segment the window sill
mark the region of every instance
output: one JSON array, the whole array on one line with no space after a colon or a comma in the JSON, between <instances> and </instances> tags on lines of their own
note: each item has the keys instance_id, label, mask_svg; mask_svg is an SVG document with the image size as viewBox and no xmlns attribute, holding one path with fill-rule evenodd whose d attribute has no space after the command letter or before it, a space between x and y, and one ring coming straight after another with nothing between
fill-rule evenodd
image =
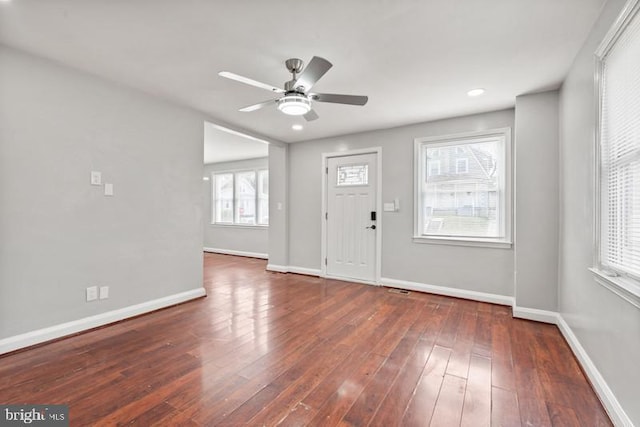
<instances>
[{"instance_id":1,"label":"window sill","mask_svg":"<svg viewBox=\"0 0 640 427\"><path fill-rule=\"evenodd\" d=\"M512 242L506 241L500 241L485 239L456 238L450 237L436 237L414 236L413 243L461 246L474 247L481 247L505 249L510 249L512 246Z\"/></svg>"},{"instance_id":2,"label":"window sill","mask_svg":"<svg viewBox=\"0 0 640 427\"><path fill-rule=\"evenodd\" d=\"M604 271L597 268L588 268L594 274L596 282L603 286L609 290L633 305L638 308L640 308L640 283L627 277L619 276L610 276Z\"/></svg>"},{"instance_id":3,"label":"window sill","mask_svg":"<svg viewBox=\"0 0 640 427\"><path fill-rule=\"evenodd\" d=\"M210 223L210 226L216 227L227 228L233 228L252 229L268 229L268 225L257 225L235 224L213 223Z\"/></svg>"}]
</instances>

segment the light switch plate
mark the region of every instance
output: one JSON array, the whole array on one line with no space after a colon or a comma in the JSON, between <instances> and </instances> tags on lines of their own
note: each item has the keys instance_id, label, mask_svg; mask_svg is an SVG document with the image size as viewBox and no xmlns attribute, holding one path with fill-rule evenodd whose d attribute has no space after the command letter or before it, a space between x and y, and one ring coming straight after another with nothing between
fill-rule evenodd
<instances>
[{"instance_id":1,"label":"light switch plate","mask_svg":"<svg viewBox=\"0 0 640 427\"><path fill-rule=\"evenodd\" d=\"M93 301L97 299L98 297L98 291L97 286L94 286L86 288L86 301Z\"/></svg>"},{"instance_id":2,"label":"light switch plate","mask_svg":"<svg viewBox=\"0 0 640 427\"><path fill-rule=\"evenodd\" d=\"M99 289L99 298L100 300L109 298L109 287L107 286L101 286Z\"/></svg>"},{"instance_id":3,"label":"light switch plate","mask_svg":"<svg viewBox=\"0 0 640 427\"><path fill-rule=\"evenodd\" d=\"M104 195L107 196L112 196L114 195L113 184L111 183L105 183L104 186Z\"/></svg>"},{"instance_id":4,"label":"light switch plate","mask_svg":"<svg viewBox=\"0 0 640 427\"><path fill-rule=\"evenodd\" d=\"M395 211L395 204L393 203L384 203L383 208L384 211L387 212L391 212Z\"/></svg>"},{"instance_id":5,"label":"light switch plate","mask_svg":"<svg viewBox=\"0 0 640 427\"><path fill-rule=\"evenodd\" d=\"M102 183L101 176L101 172L97 171L91 171L91 185L101 185Z\"/></svg>"}]
</instances>

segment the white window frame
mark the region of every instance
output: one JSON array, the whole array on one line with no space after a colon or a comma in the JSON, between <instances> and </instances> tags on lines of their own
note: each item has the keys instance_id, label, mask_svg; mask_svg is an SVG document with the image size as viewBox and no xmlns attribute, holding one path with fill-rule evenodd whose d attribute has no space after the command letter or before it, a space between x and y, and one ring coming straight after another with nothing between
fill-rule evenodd
<instances>
[{"instance_id":1,"label":"white window frame","mask_svg":"<svg viewBox=\"0 0 640 427\"><path fill-rule=\"evenodd\" d=\"M268 168L264 167L260 168L240 169L212 171L211 174L211 221L211 225L226 227L251 228L266 228L270 224L259 224L259 203L260 199L259 194L259 174L262 170L268 172ZM254 201L255 207L256 224L247 224L236 222L236 205L237 201L236 190L237 174L244 173L247 172L253 172L255 175L256 188ZM233 174L233 208L233 222L216 222L216 175L224 175L227 174Z\"/></svg>"},{"instance_id":2,"label":"white window frame","mask_svg":"<svg viewBox=\"0 0 640 427\"><path fill-rule=\"evenodd\" d=\"M602 127L602 116L603 96L602 83L604 76L604 66L607 56L632 20L640 15L640 0L630 0L626 5L598 48L595 53L596 59L595 81L596 115L594 166L594 206L593 267L588 270L593 271L596 282L640 309L640 278L631 275L622 270L607 265L601 258L602 249L600 236L603 228L601 211L603 199L601 180L603 178L601 153L602 147L601 135Z\"/></svg>"},{"instance_id":3,"label":"white window frame","mask_svg":"<svg viewBox=\"0 0 640 427\"><path fill-rule=\"evenodd\" d=\"M512 217L513 213L512 200L512 164L511 127L488 130L414 139L414 228L413 243L419 243L457 245L462 246L476 246L507 249L512 247ZM421 181L426 175L425 166L421 160L421 149L425 144L435 148L440 148L463 143L472 143L494 138L501 138L504 148L503 155L499 160L502 164L504 173L500 181L500 190L501 194L499 208L501 212L499 228L501 236L496 238L428 235L423 234L424 226L424 220L421 215L422 208L421 195Z\"/></svg>"}]
</instances>

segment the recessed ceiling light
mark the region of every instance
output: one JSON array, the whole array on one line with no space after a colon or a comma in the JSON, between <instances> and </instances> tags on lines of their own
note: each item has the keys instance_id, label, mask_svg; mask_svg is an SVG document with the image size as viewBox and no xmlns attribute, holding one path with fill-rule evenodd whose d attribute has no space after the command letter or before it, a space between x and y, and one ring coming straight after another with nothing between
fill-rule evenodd
<instances>
[{"instance_id":1,"label":"recessed ceiling light","mask_svg":"<svg viewBox=\"0 0 640 427\"><path fill-rule=\"evenodd\" d=\"M205 176L203 177L203 181L208 181L211 179L209 177Z\"/></svg>"},{"instance_id":2,"label":"recessed ceiling light","mask_svg":"<svg viewBox=\"0 0 640 427\"><path fill-rule=\"evenodd\" d=\"M300 124L293 124L292 127L293 130L299 131L303 129L303 126Z\"/></svg>"},{"instance_id":3,"label":"recessed ceiling light","mask_svg":"<svg viewBox=\"0 0 640 427\"><path fill-rule=\"evenodd\" d=\"M477 89L473 89L467 92L467 95L470 97L474 97L479 96L485 93L485 89L481 88L475 88Z\"/></svg>"}]
</instances>

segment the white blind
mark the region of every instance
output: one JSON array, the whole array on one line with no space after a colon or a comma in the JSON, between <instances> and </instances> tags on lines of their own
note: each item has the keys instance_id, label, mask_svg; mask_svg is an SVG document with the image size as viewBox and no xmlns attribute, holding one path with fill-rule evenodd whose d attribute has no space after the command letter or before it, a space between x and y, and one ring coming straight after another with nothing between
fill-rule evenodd
<instances>
[{"instance_id":1,"label":"white blind","mask_svg":"<svg viewBox=\"0 0 640 427\"><path fill-rule=\"evenodd\" d=\"M601 168L600 258L603 266L640 278L640 14L636 14L603 59L601 90L601 124L600 128Z\"/></svg>"}]
</instances>

